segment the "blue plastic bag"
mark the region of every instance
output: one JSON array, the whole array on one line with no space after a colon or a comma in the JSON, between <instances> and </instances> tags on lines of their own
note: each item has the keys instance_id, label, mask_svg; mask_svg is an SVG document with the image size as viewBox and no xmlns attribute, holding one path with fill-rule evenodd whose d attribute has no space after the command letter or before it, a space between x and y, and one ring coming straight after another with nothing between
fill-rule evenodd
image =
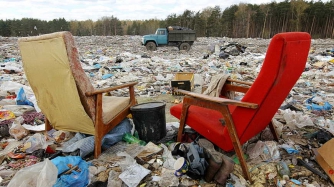
<instances>
[{"instance_id":1,"label":"blue plastic bag","mask_svg":"<svg viewBox=\"0 0 334 187\"><path fill-rule=\"evenodd\" d=\"M313 97L306 100L306 108L309 110L323 111L327 111L332 109L333 107L330 103L326 101L322 106L312 103L312 99L315 97Z\"/></svg>"},{"instance_id":2,"label":"blue plastic bag","mask_svg":"<svg viewBox=\"0 0 334 187\"><path fill-rule=\"evenodd\" d=\"M72 152L78 149L80 150L80 156L83 158L89 154L90 153L94 151L94 149L95 141L94 136L87 136L83 134L79 133L76 133L75 137L74 137L68 141L63 144L63 152ZM124 120L119 123L116 127L106 134L102 140L102 147L103 149L107 149L118 142L122 140L123 134L131 132L132 126L129 119L125 118Z\"/></svg>"},{"instance_id":3,"label":"blue plastic bag","mask_svg":"<svg viewBox=\"0 0 334 187\"><path fill-rule=\"evenodd\" d=\"M53 187L69 187L73 186L78 187L83 187L88 185L89 179L89 169L88 171L89 166L87 162L83 160L82 159L81 157L77 156L72 156L60 157L60 156L51 160L53 164L57 167L58 171L58 175L60 175ZM71 164L74 168L74 166L78 166L80 170L79 172L74 170L69 174L61 174L64 172L70 169L67 164Z\"/></svg>"},{"instance_id":4,"label":"blue plastic bag","mask_svg":"<svg viewBox=\"0 0 334 187\"><path fill-rule=\"evenodd\" d=\"M101 65L97 63L98 64L96 64L92 66L96 69L100 69L101 67Z\"/></svg>"},{"instance_id":5,"label":"blue plastic bag","mask_svg":"<svg viewBox=\"0 0 334 187\"><path fill-rule=\"evenodd\" d=\"M284 149L290 154L298 154L299 152L299 151L290 146L286 144L285 144L278 146Z\"/></svg>"},{"instance_id":6,"label":"blue plastic bag","mask_svg":"<svg viewBox=\"0 0 334 187\"><path fill-rule=\"evenodd\" d=\"M102 77L103 81L104 80L113 76L113 74L104 74Z\"/></svg>"},{"instance_id":7,"label":"blue plastic bag","mask_svg":"<svg viewBox=\"0 0 334 187\"><path fill-rule=\"evenodd\" d=\"M26 98L26 95L24 91L23 87L21 87L18 92L16 99L16 104L19 105L27 105L34 106L34 104Z\"/></svg>"}]
</instances>

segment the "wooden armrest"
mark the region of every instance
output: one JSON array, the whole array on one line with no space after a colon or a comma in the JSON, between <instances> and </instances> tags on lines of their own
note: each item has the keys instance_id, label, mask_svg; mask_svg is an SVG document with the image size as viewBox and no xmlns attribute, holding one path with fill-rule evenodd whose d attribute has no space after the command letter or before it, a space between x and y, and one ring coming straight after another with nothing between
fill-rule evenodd
<instances>
[{"instance_id":1,"label":"wooden armrest","mask_svg":"<svg viewBox=\"0 0 334 187\"><path fill-rule=\"evenodd\" d=\"M228 91L233 91L237 92L246 93L249 89L252 84L251 82L247 82L231 79L227 79L227 83L225 83L222 89L221 95L222 93L223 95ZM235 84L230 84L232 83L237 83Z\"/></svg>"},{"instance_id":2,"label":"wooden armrest","mask_svg":"<svg viewBox=\"0 0 334 187\"><path fill-rule=\"evenodd\" d=\"M197 98L204 100L211 101L213 102L222 104L227 105L231 105L243 107L248 108L256 109L258 106L258 104L253 103L243 102L235 100L227 99L218 97L214 97L202 94L191 92L184 90L179 89L175 89L176 92L179 92L183 94Z\"/></svg>"},{"instance_id":3,"label":"wooden armrest","mask_svg":"<svg viewBox=\"0 0 334 187\"><path fill-rule=\"evenodd\" d=\"M227 81L233 82L246 85L250 86L254 83L249 82L241 81L233 79L227 79Z\"/></svg>"},{"instance_id":4,"label":"wooden armrest","mask_svg":"<svg viewBox=\"0 0 334 187\"><path fill-rule=\"evenodd\" d=\"M139 82L132 82L124 84L123 84L107 88L95 90L91 92L86 92L85 95L87 96L91 96L99 94L108 92L124 88L128 87L132 87L138 83Z\"/></svg>"}]
</instances>

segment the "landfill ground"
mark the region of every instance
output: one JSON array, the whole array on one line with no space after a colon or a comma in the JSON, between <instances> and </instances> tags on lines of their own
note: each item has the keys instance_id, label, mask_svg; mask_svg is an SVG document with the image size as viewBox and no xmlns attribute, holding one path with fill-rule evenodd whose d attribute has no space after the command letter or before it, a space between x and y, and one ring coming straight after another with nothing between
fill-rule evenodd
<instances>
[{"instance_id":1,"label":"landfill ground","mask_svg":"<svg viewBox=\"0 0 334 187\"><path fill-rule=\"evenodd\" d=\"M163 186L199 186L206 187L223 186L213 182L208 183L201 179L193 179L186 175L175 177L173 164L178 157L170 155L172 148L163 143L149 143L145 146L126 143L120 139L112 146L105 148L99 159L94 159L91 152L84 152L80 146L74 151L64 152L74 145L68 143L76 139L86 140L84 135L61 131L48 131L49 139L45 140L42 130L44 126L44 117L37 106L33 93L25 76L17 43L17 37L0 37L0 123L0 186L54 186L92 186L139 186L144 187ZM236 163L225 186L288 187L321 187L334 186L330 179L334 177L333 139L334 129L333 107L334 103L334 39L318 39L312 41L309 56L305 70L273 119L281 139L276 143L268 128L242 146L246 156L253 183L245 180L233 153L223 153L233 158ZM222 37L206 38L198 38L189 51L179 51L177 47L158 47L156 51L147 51L145 47L140 45L141 36L85 36L75 38L80 57L81 65L95 88L104 88L137 80L135 91L138 104L157 101L165 103L165 111L167 135L175 139L177 131L178 119L170 115L169 108L182 101L182 96L172 95L171 82L177 73L185 72L194 74L193 91L200 93L210 82L212 76L223 72L230 73L231 78L249 82L253 82L261 68L270 39L240 38L235 39ZM318 164L314 151L319 149L326 155L328 168L323 168ZM17 97L23 88L26 96L24 105L17 102ZM110 93L116 96L128 96L126 89ZM65 158L70 160L74 156L79 156L65 167L58 163L63 163ZM243 52L235 50L235 42L247 48ZM56 157L57 153L64 157Z\"/></svg>"},{"instance_id":2,"label":"landfill ground","mask_svg":"<svg viewBox=\"0 0 334 187\"><path fill-rule=\"evenodd\" d=\"M175 117L171 115L169 111L170 107L174 105L175 100L181 100L182 98L182 96L176 96L169 94L163 94L152 97L137 97L137 100L138 104L150 102L164 102L165 104L165 114L166 122L178 122L179 120Z\"/></svg>"}]
</instances>

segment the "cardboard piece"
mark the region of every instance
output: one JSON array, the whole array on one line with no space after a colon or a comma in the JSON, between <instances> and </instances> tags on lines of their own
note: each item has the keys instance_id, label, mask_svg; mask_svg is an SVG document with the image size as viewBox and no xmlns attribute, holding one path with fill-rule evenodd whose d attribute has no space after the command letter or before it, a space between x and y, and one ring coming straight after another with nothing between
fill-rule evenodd
<instances>
[{"instance_id":1,"label":"cardboard piece","mask_svg":"<svg viewBox=\"0 0 334 187\"><path fill-rule=\"evenodd\" d=\"M319 68L321 68L326 65L326 62L316 62L318 63L314 63L313 66L315 66Z\"/></svg>"},{"instance_id":2,"label":"cardboard piece","mask_svg":"<svg viewBox=\"0 0 334 187\"><path fill-rule=\"evenodd\" d=\"M334 138L333 138L327 142L321 147L316 150L314 150L314 152L316 156L316 160L317 162L329 177L333 183L334 181L334 153L333 155L334 149Z\"/></svg>"},{"instance_id":3,"label":"cardboard piece","mask_svg":"<svg viewBox=\"0 0 334 187\"><path fill-rule=\"evenodd\" d=\"M175 88L180 89L186 90L188 91L192 91L194 88L194 73L186 72L179 73L181 72L177 73L176 73L172 81L171 82L171 86L173 89L174 90ZM172 91L172 95L183 95L183 94L173 91Z\"/></svg>"},{"instance_id":4,"label":"cardboard piece","mask_svg":"<svg viewBox=\"0 0 334 187\"><path fill-rule=\"evenodd\" d=\"M161 155L163 151L163 148L158 146L151 142L149 142L144 148L135 158L138 164L144 164L152 159L158 155Z\"/></svg>"}]
</instances>

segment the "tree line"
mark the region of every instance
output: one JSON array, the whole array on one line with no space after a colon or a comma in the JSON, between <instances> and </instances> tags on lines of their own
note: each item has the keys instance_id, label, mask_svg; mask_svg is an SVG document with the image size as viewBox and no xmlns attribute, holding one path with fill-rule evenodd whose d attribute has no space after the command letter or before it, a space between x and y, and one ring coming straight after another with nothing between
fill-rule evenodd
<instances>
[{"instance_id":1,"label":"tree line","mask_svg":"<svg viewBox=\"0 0 334 187\"><path fill-rule=\"evenodd\" d=\"M115 16L103 17L96 21L89 20L83 21L67 21L63 18L55 19L51 21L45 21L36 19L28 18L8 20L0 20L0 36L30 36L60 31L66 30L77 36L82 36L99 35L103 36L118 35L142 35L154 33L158 27L177 26L186 27L195 30L198 37L222 37L224 36L234 38L270 38L277 33L281 32L300 31L307 32L311 34L313 38L334 38L334 2L311 1L309 2L302 0L287 0L283 2L273 2L265 4L251 4L241 3L237 5L233 5L223 10L218 5L214 7L207 7L199 11L186 10L181 14L178 15L174 13L169 15L163 20L156 19L140 20L120 20Z\"/></svg>"}]
</instances>

